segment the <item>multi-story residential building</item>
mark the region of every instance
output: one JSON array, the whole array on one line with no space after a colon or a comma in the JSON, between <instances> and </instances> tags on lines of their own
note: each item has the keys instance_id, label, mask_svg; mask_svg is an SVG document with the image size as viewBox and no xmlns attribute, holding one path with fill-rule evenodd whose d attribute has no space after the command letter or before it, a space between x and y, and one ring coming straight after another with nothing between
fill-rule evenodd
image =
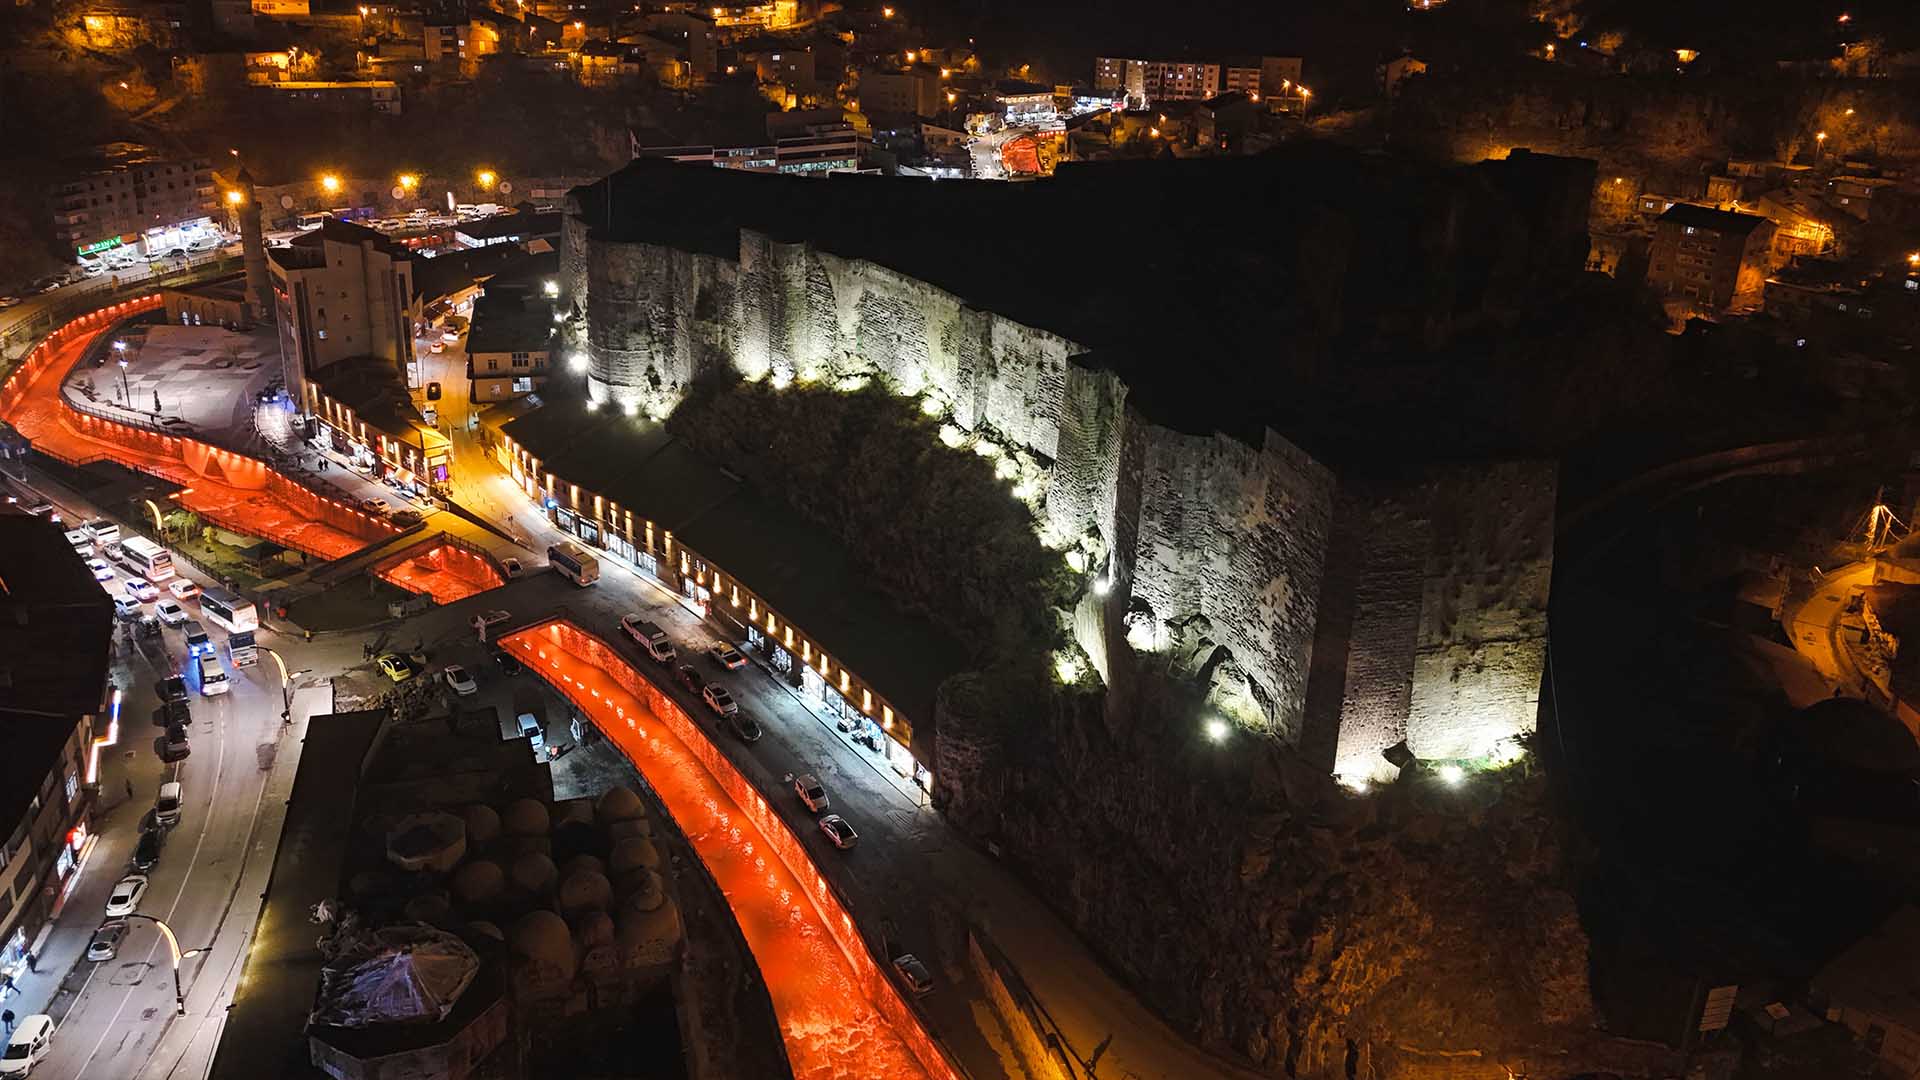
<instances>
[{"instance_id":1,"label":"multi-story residential building","mask_svg":"<svg viewBox=\"0 0 1920 1080\"><path fill-rule=\"evenodd\" d=\"M72 165L67 178L53 186L50 198L55 239L76 255L87 255L123 246L137 247L142 254L164 254L175 246L174 237L180 226L211 217L216 211L216 193L211 164L204 159L166 159L134 143L115 143Z\"/></svg>"},{"instance_id":2,"label":"multi-story residential building","mask_svg":"<svg viewBox=\"0 0 1920 1080\"><path fill-rule=\"evenodd\" d=\"M402 111L401 91L398 83L388 80L367 80L363 81L285 81L266 84L276 101L300 104L327 111L370 111L387 115L400 115Z\"/></svg>"},{"instance_id":3,"label":"multi-story residential building","mask_svg":"<svg viewBox=\"0 0 1920 1080\"><path fill-rule=\"evenodd\" d=\"M1758 306L1762 300L1773 226L1763 217L1677 202L1656 220L1646 281L1659 293L1689 299L1700 309L1712 311Z\"/></svg>"},{"instance_id":4,"label":"multi-story residential building","mask_svg":"<svg viewBox=\"0 0 1920 1080\"><path fill-rule=\"evenodd\" d=\"M835 109L771 114L768 119L770 143L755 146L721 147L705 145L643 147L638 134L630 135L634 158L659 158L686 163L707 164L744 171L805 174L858 169L862 142L852 125Z\"/></svg>"},{"instance_id":5,"label":"multi-story residential building","mask_svg":"<svg viewBox=\"0 0 1920 1080\"><path fill-rule=\"evenodd\" d=\"M895 114L934 117L946 108L944 90L937 67L930 65L916 65L900 71L867 70L861 73L858 88L859 100L863 111L868 114Z\"/></svg>"},{"instance_id":6,"label":"multi-story residential building","mask_svg":"<svg viewBox=\"0 0 1920 1080\"><path fill-rule=\"evenodd\" d=\"M145 2L138 0L99 0L84 7L79 14L79 22L72 35L74 40L88 48L106 51L124 51L148 44L161 48L170 48L182 43L186 36L189 19L186 4L172 0Z\"/></svg>"},{"instance_id":7,"label":"multi-story residential building","mask_svg":"<svg viewBox=\"0 0 1920 1080\"><path fill-rule=\"evenodd\" d=\"M23 515L0 516L0 565L8 568L0 602L0 723L6 724L7 750L0 772L0 958L0 975L10 978L26 971L27 957L50 918L55 901L92 847L92 813L99 786L100 750L121 738L117 692L109 684L109 657L115 627L113 606L54 524Z\"/></svg>"},{"instance_id":8,"label":"multi-story residential building","mask_svg":"<svg viewBox=\"0 0 1920 1080\"><path fill-rule=\"evenodd\" d=\"M412 359L411 314L413 264L410 252L372 229L329 218L318 228L295 239L289 247L271 249L268 264L277 310L286 385L294 388L351 358L375 356L399 373Z\"/></svg>"},{"instance_id":9,"label":"multi-story residential building","mask_svg":"<svg viewBox=\"0 0 1920 1080\"><path fill-rule=\"evenodd\" d=\"M467 59L467 40L468 24L466 20L443 17L427 19L423 27L424 58L427 62L435 64L463 64Z\"/></svg>"},{"instance_id":10,"label":"multi-story residential building","mask_svg":"<svg viewBox=\"0 0 1920 1080\"><path fill-rule=\"evenodd\" d=\"M1254 101L1281 94L1283 86L1298 85L1302 61L1295 57L1265 57L1236 60L1228 63L1186 60L1156 60L1104 57L1095 60L1093 83L1095 91L1116 96L1142 95L1139 105L1168 100L1206 100L1224 92L1240 91Z\"/></svg>"},{"instance_id":11,"label":"multi-story residential building","mask_svg":"<svg viewBox=\"0 0 1920 1080\"><path fill-rule=\"evenodd\" d=\"M714 22L708 15L694 11L673 11L648 15L643 23L643 30L680 42L694 79L703 80L711 77L717 66L717 54Z\"/></svg>"},{"instance_id":12,"label":"multi-story residential building","mask_svg":"<svg viewBox=\"0 0 1920 1080\"><path fill-rule=\"evenodd\" d=\"M475 402L496 402L536 392L545 382L551 359L551 343L554 327L551 305L533 282L488 283L484 295L475 302L467 344L467 374L471 384L470 399Z\"/></svg>"}]
</instances>

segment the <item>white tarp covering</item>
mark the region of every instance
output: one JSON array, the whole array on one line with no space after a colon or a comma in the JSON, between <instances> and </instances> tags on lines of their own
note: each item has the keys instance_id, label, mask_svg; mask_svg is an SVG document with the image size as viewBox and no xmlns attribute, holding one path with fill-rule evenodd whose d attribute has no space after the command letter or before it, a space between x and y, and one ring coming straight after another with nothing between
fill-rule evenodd
<instances>
[{"instance_id":1,"label":"white tarp covering","mask_svg":"<svg viewBox=\"0 0 1920 1080\"><path fill-rule=\"evenodd\" d=\"M445 1018L475 977L480 961L471 948L455 936L424 925L391 927L370 933L345 947L322 974L320 994L311 1020L317 1025L356 1027L394 1023L433 1023Z\"/></svg>"}]
</instances>

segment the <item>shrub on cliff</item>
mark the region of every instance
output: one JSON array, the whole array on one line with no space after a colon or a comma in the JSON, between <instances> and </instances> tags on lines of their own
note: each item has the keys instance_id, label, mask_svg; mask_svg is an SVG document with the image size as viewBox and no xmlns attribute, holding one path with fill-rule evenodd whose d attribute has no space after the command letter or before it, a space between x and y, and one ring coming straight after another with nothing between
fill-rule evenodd
<instances>
[{"instance_id":1,"label":"shrub on cliff","mask_svg":"<svg viewBox=\"0 0 1920 1080\"><path fill-rule=\"evenodd\" d=\"M943 446L936 425L911 402L872 386L849 394L810 384L776 390L768 384L718 380L698 386L668 421L669 430L832 533L858 565L905 610L924 615L976 645L974 660L1041 653L1055 645L1058 624L1049 608L1065 604L1070 584L1062 559L1039 544L1031 514L981 456Z\"/></svg>"}]
</instances>

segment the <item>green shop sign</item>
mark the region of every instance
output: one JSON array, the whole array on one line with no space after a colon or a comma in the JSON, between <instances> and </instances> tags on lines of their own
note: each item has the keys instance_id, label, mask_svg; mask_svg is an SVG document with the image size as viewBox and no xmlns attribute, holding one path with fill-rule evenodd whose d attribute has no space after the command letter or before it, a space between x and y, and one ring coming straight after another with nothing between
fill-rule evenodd
<instances>
[{"instance_id":1,"label":"green shop sign","mask_svg":"<svg viewBox=\"0 0 1920 1080\"><path fill-rule=\"evenodd\" d=\"M82 256L93 254L116 247L122 246L125 241L123 236L115 236L102 240L77 247L78 254Z\"/></svg>"}]
</instances>

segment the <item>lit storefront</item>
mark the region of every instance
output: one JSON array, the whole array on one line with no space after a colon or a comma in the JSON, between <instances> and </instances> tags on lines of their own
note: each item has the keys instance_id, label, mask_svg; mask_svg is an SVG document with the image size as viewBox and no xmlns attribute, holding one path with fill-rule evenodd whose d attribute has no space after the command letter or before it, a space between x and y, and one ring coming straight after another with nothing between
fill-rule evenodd
<instances>
[{"instance_id":1,"label":"lit storefront","mask_svg":"<svg viewBox=\"0 0 1920 1080\"><path fill-rule=\"evenodd\" d=\"M795 686L807 701L855 739L883 756L896 773L931 789L931 776L910 752L913 730L907 716L858 674L836 663L828 650L736 578L646 518L545 471L540 461L502 432L494 432L491 453L517 485L561 529L631 569L660 581L688 611L725 628L730 639L740 640Z\"/></svg>"},{"instance_id":2,"label":"lit storefront","mask_svg":"<svg viewBox=\"0 0 1920 1080\"><path fill-rule=\"evenodd\" d=\"M349 458L352 467L377 479L390 481L401 490L418 496L451 484L452 444L448 438L418 418L390 417L379 427L371 423L353 407L329 396L315 383L306 384L306 407L318 425L318 437L332 450Z\"/></svg>"}]
</instances>

